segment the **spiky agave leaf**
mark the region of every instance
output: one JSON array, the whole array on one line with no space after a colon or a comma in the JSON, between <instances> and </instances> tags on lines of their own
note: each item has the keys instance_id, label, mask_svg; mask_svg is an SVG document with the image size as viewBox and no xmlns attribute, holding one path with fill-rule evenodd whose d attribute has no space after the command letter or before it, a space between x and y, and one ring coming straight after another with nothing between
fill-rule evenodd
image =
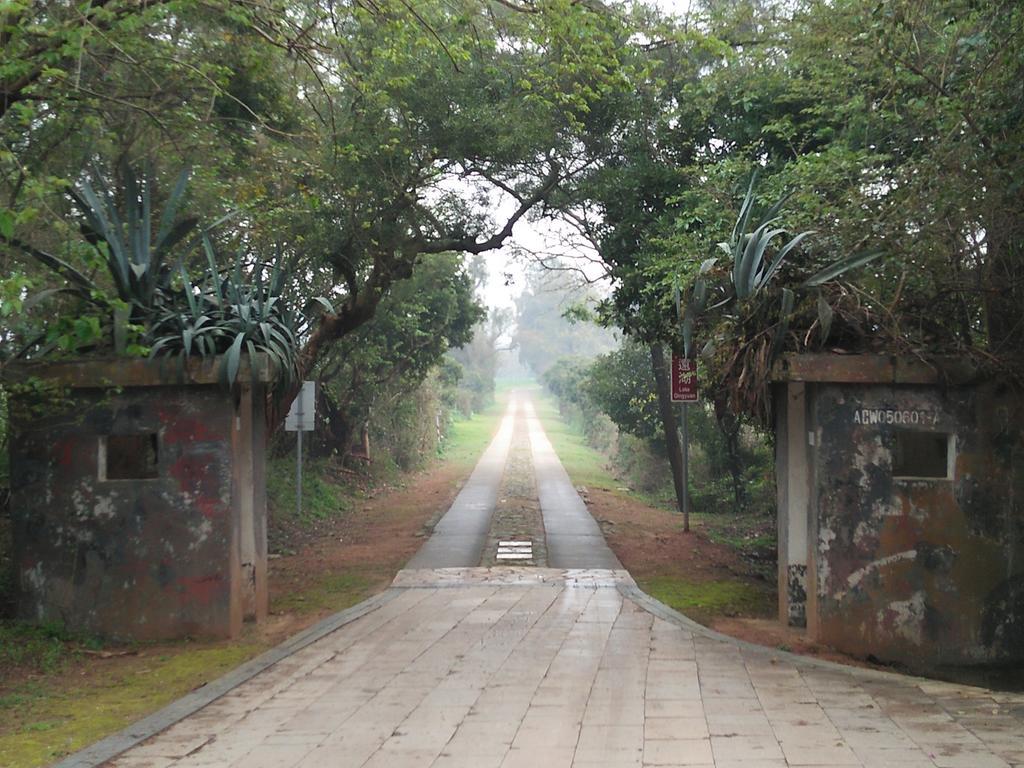
<instances>
[{"instance_id":1,"label":"spiky agave leaf","mask_svg":"<svg viewBox=\"0 0 1024 768\"><path fill-rule=\"evenodd\" d=\"M864 265L883 255L884 251L877 249L858 253L827 266L820 270L802 283L804 287L817 287L839 276L848 271Z\"/></svg>"},{"instance_id":2,"label":"spiky agave leaf","mask_svg":"<svg viewBox=\"0 0 1024 768\"><path fill-rule=\"evenodd\" d=\"M126 162L121 169L124 185L123 200L112 189L99 169L94 168L92 178L85 178L68 194L85 220L81 231L92 245L107 244L103 254L120 299L134 305L143 315L153 310L158 291L169 278L162 268L168 251L197 226L197 219L178 220L178 214L185 187L190 174L188 169L182 170L165 208L154 240L151 183L148 178L140 179ZM122 207L125 213L123 220L119 211Z\"/></svg>"}]
</instances>

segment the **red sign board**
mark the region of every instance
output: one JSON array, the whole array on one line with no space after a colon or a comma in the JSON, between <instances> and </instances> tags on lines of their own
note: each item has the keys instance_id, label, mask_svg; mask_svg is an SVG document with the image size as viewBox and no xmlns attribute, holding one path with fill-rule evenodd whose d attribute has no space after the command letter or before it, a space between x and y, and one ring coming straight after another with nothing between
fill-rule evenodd
<instances>
[{"instance_id":1,"label":"red sign board","mask_svg":"<svg viewBox=\"0 0 1024 768\"><path fill-rule=\"evenodd\" d=\"M671 388L672 400L676 402L698 402L697 366L696 361L672 354Z\"/></svg>"}]
</instances>

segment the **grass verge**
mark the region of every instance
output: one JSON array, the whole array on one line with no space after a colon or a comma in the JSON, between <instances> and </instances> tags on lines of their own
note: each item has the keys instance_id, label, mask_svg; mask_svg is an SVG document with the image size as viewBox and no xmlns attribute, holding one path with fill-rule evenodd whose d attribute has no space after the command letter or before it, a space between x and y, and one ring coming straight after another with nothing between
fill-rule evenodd
<instances>
[{"instance_id":1,"label":"grass verge","mask_svg":"<svg viewBox=\"0 0 1024 768\"><path fill-rule=\"evenodd\" d=\"M444 462L457 467L472 467L492 440L507 406L510 394L510 389L502 389L497 392L494 402L480 413L475 414L469 418L456 420L450 425L443 449Z\"/></svg>"},{"instance_id":2,"label":"grass verge","mask_svg":"<svg viewBox=\"0 0 1024 768\"><path fill-rule=\"evenodd\" d=\"M273 602L274 613L293 613L297 615L318 614L328 611L337 612L355 605L373 594L375 586L380 580L362 570L355 570L329 573L308 589L283 595Z\"/></svg>"},{"instance_id":3,"label":"grass verge","mask_svg":"<svg viewBox=\"0 0 1024 768\"><path fill-rule=\"evenodd\" d=\"M49 763L111 734L221 675L265 649L265 644L244 642L190 647L184 644L132 649L133 655L90 660L85 664L74 665L71 657L60 665L61 674L50 674L25 681L0 697L0 764L9 768L30 768Z\"/></svg>"},{"instance_id":4,"label":"grass verge","mask_svg":"<svg viewBox=\"0 0 1024 768\"><path fill-rule=\"evenodd\" d=\"M607 457L587 444L585 437L562 419L554 399L537 388L533 392L535 410L554 449L571 479L574 485L615 491L621 484L611 475Z\"/></svg>"},{"instance_id":5,"label":"grass verge","mask_svg":"<svg viewBox=\"0 0 1024 768\"><path fill-rule=\"evenodd\" d=\"M638 584L645 592L666 605L703 624L709 624L713 618L720 616L733 616L762 613L765 599L764 590L744 582L728 580L720 581L691 581L682 576L673 574L638 579Z\"/></svg>"}]
</instances>

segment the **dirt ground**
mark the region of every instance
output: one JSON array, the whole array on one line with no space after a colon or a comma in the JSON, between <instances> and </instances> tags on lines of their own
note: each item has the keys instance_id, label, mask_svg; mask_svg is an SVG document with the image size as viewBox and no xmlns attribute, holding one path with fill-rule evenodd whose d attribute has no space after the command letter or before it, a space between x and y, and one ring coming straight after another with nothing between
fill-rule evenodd
<instances>
[{"instance_id":1,"label":"dirt ground","mask_svg":"<svg viewBox=\"0 0 1024 768\"><path fill-rule=\"evenodd\" d=\"M678 571L698 580L741 579L753 578L737 553L729 547L714 543L695 525L689 534L683 532L680 517L635 500L604 489L592 489L583 494L589 510L599 522L606 537L618 557L635 577Z\"/></svg>"},{"instance_id":2,"label":"dirt ground","mask_svg":"<svg viewBox=\"0 0 1024 768\"><path fill-rule=\"evenodd\" d=\"M308 527L278 528L275 538L275 549L293 554L271 554L269 574L272 623L286 623L298 628L339 609L329 598L317 606L301 606L325 583L349 573L356 589L364 593L362 599L387 588L396 573L419 548L436 522L450 506L469 473L465 467L441 466L406 479L401 487L375 490L346 515Z\"/></svg>"}]
</instances>

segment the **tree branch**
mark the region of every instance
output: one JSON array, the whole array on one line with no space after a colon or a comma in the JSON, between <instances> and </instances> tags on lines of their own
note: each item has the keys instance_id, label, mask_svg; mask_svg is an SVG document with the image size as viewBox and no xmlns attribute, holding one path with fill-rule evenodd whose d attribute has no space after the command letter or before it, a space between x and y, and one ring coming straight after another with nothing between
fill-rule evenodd
<instances>
[{"instance_id":1,"label":"tree branch","mask_svg":"<svg viewBox=\"0 0 1024 768\"><path fill-rule=\"evenodd\" d=\"M507 220L504 226L485 241L470 237L460 238L442 238L421 244L420 253L439 253L451 251L478 254L501 247L510 236L516 223L535 205L545 199L557 186L561 179L561 165L555 160L551 158L549 172L543 181L531 195L522 199L517 209Z\"/></svg>"}]
</instances>

